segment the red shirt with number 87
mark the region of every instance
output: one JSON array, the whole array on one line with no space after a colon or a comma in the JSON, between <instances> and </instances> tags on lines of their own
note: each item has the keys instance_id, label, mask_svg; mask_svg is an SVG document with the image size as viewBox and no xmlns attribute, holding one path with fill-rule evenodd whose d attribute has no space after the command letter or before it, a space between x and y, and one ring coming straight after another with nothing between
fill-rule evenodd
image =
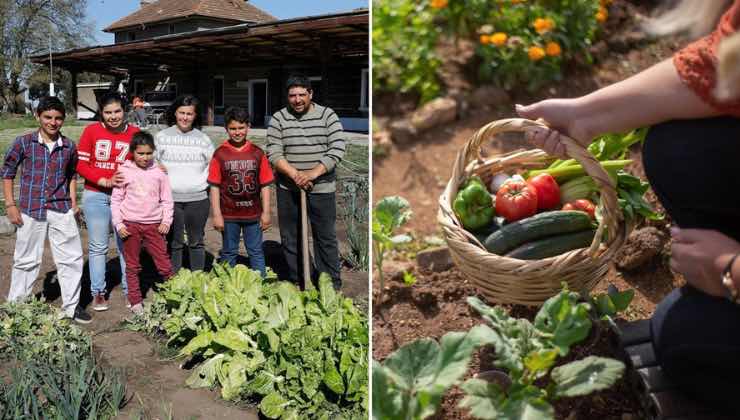
<instances>
[{"instance_id":1,"label":"red shirt with number 87","mask_svg":"<svg viewBox=\"0 0 740 420\"><path fill-rule=\"evenodd\" d=\"M112 132L106 129L103 123L97 122L87 126L81 135L78 148L78 158L77 171L85 180L85 189L111 194L112 189L99 186L98 181L102 178L112 178L117 169L119 164L123 164L130 157L129 144L134 134L141 130L133 125L127 125L122 132Z\"/></svg>"},{"instance_id":2,"label":"red shirt with number 87","mask_svg":"<svg viewBox=\"0 0 740 420\"><path fill-rule=\"evenodd\" d=\"M227 141L217 148L210 163L208 183L220 189L220 206L222 215L225 221L250 221L259 220L262 213L262 208L260 194L261 188L274 183L274 176L272 170L265 154L261 149L247 140L239 149Z\"/></svg>"}]
</instances>

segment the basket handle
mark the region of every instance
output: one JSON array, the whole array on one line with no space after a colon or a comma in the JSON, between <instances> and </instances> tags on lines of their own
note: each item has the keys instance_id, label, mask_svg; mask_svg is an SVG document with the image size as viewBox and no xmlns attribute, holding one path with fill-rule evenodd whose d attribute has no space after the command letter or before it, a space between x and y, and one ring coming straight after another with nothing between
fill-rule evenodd
<instances>
[{"instance_id":1,"label":"basket handle","mask_svg":"<svg viewBox=\"0 0 740 420\"><path fill-rule=\"evenodd\" d=\"M573 139L561 133L561 140L565 147L565 154L580 163L588 175L592 177L599 188L601 193L602 220L599 224L596 234L588 252L594 257L598 250L604 228L608 228L610 243L617 237L622 219L622 213L619 207L615 185L599 162L581 145ZM481 162L480 148L483 141L487 141L504 132L527 132L542 128L551 129L541 120L535 121L519 118L497 120L486 124L474 133L459 153L454 164L451 180L441 198L440 202L451 201L456 196L459 185L453 180L463 181L469 174L469 164L476 160ZM448 215L458 222L456 217L450 208ZM538 149L542 154L543 158L547 156L545 152ZM448 205L444 203L445 210Z\"/></svg>"}]
</instances>

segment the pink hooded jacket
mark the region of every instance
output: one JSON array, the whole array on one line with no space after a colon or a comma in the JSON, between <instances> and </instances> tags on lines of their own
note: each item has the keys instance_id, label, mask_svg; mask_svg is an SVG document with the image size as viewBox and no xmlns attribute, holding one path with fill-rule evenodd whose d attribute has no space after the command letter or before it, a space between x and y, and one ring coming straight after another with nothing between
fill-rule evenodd
<instances>
[{"instance_id":1,"label":"pink hooded jacket","mask_svg":"<svg viewBox=\"0 0 740 420\"><path fill-rule=\"evenodd\" d=\"M111 200L112 220L113 224L118 231L123 225L124 221L146 224L163 224L170 226L173 219L173 202L171 189L167 175L156 165L152 164L146 169L139 168L133 161L128 160L123 164L119 166L119 171L124 175L124 181L122 185L113 189Z\"/></svg>"}]
</instances>

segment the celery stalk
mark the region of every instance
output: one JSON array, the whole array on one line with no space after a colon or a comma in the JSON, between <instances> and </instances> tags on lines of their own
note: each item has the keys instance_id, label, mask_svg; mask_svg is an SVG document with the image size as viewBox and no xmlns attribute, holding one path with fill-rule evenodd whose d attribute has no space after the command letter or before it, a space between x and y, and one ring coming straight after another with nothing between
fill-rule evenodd
<instances>
[{"instance_id":1,"label":"celery stalk","mask_svg":"<svg viewBox=\"0 0 740 420\"><path fill-rule=\"evenodd\" d=\"M586 174L584 168L579 164L573 164L575 165L560 166L551 169L549 168L529 171L528 176L533 177L543 173L547 173L554 177L559 184L569 180ZM623 168L633 160L609 160L600 162L603 168L607 171L615 171Z\"/></svg>"}]
</instances>

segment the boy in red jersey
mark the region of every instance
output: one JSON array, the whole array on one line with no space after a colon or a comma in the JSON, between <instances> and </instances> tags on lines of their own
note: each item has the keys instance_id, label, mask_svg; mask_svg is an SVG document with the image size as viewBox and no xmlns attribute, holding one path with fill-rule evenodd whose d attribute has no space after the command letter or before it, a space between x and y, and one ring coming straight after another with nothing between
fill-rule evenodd
<instances>
[{"instance_id":1,"label":"boy in red jersey","mask_svg":"<svg viewBox=\"0 0 740 420\"><path fill-rule=\"evenodd\" d=\"M243 108L233 107L225 112L225 127L230 138L216 149L210 164L208 181L211 187L211 198L212 222L215 229L222 232L223 243L219 261L225 261L232 266L236 264L240 237L243 231L245 247L248 253L251 268L259 271L264 278L266 273L264 254L262 247L262 232L271 226L270 207L270 186L275 180L265 153L246 138L249 126L249 115Z\"/></svg>"}]
</instances>

